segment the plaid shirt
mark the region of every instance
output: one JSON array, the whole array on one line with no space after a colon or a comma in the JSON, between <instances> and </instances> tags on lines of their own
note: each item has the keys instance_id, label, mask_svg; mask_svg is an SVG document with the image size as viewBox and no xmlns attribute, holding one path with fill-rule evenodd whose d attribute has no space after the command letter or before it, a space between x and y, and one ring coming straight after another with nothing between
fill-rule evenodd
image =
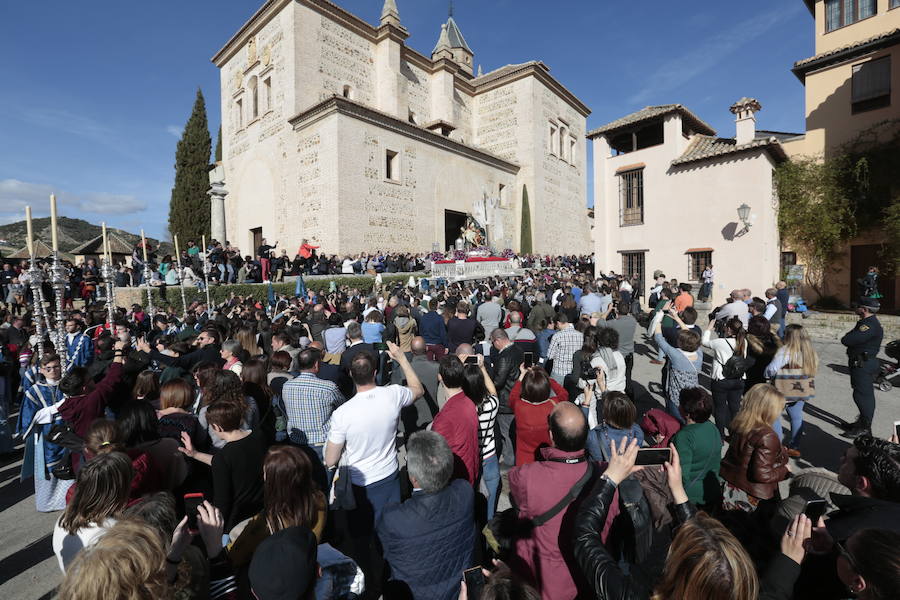
<instances>
[{"instance_id":1,"label":"plaid shirt","mask_svg":"<svg viewBox=\"0 0 900 600\"><path fill-rule=\"evenodd\" d=\"M583 334L570 325L568 328L558 331L552 336L547 354L547 358L553 360L552 375L562 377L570 373L573 367L573 354L581 349L583 344Z\"/></svg>"},{"instance_id":2,"label":"plaid shirt","mask_svg":"<svg viewBox=\"0 0 900 600\"><path fill-rule=\"evenodd\" d=\"M333 410L345 402L344 397L333 382L321 379L312 373L305 372L285 383L282 392L282 397L287 415L287 425L289 437L293 443L305 445L322 444L326 441L329 428L329 423Z\"/></svg>"}]
</instances>

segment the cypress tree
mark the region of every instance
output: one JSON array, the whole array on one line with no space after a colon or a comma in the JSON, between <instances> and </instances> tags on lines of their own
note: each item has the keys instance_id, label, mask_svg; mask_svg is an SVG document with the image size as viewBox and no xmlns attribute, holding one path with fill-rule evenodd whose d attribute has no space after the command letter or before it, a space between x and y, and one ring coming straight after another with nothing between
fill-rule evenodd
<instances>
[{"instance_id":1,"label":"cypress tree","mask_svg":"<svg viewBox=\"0 0 900 600\"><path fill-rule=\"evenodd\" d=\"M522 201L521 231L520 254L530 254L533 252L532 245L531 217L527 191L527 187L523 184Z\"/></svg>"},{"instance_id":2,"label":"cypress tree","mask_svg":"<svg viewBox=\"0 0 900 600\"><path fill-rule=\"evenodd\" d=\"M177 234L182 248L186 247L188 240L200 241L201 235L210 233L210 201L207 191L210 187L208 175L211 147L211 137L209 131L204 99L201 90L198 89L191 116L188 120L176 149L175 180L170 202L169 223L169 231L173 236Z\"/></svg>"},{"instance_id":3,"label":"cypress tree","mask_svg":"<svg viewBox=\"0 0 900 600\"><path fill-rule=\"evenodd\" d=\"M217 142L215 148L215 160L218 164L218 162L222 161L222 128L220 123L219 129L218 127Z\"/></svg>"}]
</instances>

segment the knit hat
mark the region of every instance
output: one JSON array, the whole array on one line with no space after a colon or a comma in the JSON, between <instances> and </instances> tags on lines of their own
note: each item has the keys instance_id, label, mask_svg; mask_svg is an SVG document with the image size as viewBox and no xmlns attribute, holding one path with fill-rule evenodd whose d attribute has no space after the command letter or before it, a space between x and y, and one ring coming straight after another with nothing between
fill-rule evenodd
<instances>
[{"instance_id":1,"label":"knit hat","mask_svg":"<svg viewBox=\"0 0 900 600\"><path fill-rule=\"evenodd\" d=\"M284 529L270 536L258 546L250 564L249 577L252 592L257 600L296 600L304 598L317 579L317 545L315 536L310 529L304 526L297 526Z\"/></svg>"}]
</instances>

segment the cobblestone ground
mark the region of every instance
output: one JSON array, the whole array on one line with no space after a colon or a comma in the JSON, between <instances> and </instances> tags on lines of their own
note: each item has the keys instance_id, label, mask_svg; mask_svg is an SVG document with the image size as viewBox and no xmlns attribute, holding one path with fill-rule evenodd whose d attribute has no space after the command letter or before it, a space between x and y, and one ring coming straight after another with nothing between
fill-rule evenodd
<instances>
[{"instance_id":1,"label":"cobblestone ground","mask_svg":"<svg viewBox=\"0 0 900 600\"><path fill-rule=\"evenodd\" d=\"M27 600L51 597L61 578L51 547L51 532L58 513L44 514L35 512L32 481L18 482L22 453L20 446L13 455L0 458L0 557L0 598ZM820 358L820 369L817 379L817 400L806 408L806 433L801 443L802 457L792 461L792 471L815 466L836 470L842 453L850 443L839 435L838 424L845 420L852 420L858 415L852 399L843 346L835 341L816 341L815 346ZM660 367L649 363L651 349L642 332L638 332L633 376L639 392L636 400L640 412L663 405L660 384ZM900 420L900 384L892 392L876 392L877 406L874 435L888 438L894 421ZM501 508L507 507L505 467L504 470L504 491L501 501ZM784 422L785 432L790 429L789 421ZM708 385L708 378L701 382Z\"/></svg>"}]
</instances>

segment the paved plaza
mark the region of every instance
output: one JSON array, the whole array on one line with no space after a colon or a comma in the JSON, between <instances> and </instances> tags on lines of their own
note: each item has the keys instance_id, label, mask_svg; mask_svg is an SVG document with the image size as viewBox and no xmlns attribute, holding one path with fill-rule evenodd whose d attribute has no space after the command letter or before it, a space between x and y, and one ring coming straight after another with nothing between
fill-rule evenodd
<instances>
[{"instance_id":1,"label":"paved plaza","mask_svg":"<svg viewBox=\"0 0 900 600\"><path fill-rule=\"evenodd\" d=\"M18 477L22 454L21 445L13 455L0 461L0 530L2 537L0 548L0 598L22 600L50 598L61 577L51 546L51 533L58 513L44 514L35 511L32 481L19 482ZM857 414L852 399L843 346L836 342L816 341L815 346L820 358L820 368L817 380L818 395L814 404L806 407L805 435L801 444L802 457L791 462L794 471L810 467L823 467L836 471L842 452L850 443L839 435L838 422L855 419ZM659 383L660 367L649 363L649 348L641 330L637 335L634 377L639 391L636 399L640 413L663 404ZM887 437L895 420L900 420L900 387L890 392L876 391L877 408L873 432L876 436ZM785 430L789 430L789 423L785 420Z\"/></svg>"}]
</instances>

